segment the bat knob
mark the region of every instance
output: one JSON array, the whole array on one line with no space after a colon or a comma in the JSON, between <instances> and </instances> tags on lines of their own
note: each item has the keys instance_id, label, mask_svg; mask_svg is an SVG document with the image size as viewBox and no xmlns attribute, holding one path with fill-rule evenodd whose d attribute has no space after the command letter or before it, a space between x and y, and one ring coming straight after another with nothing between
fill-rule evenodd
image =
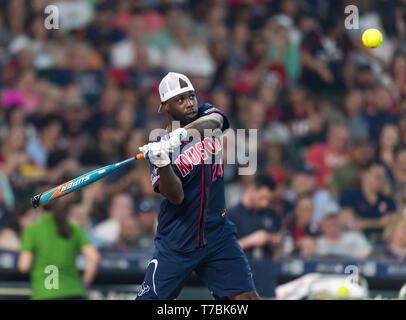
<instances>
[{"instance_id":1,"label":"bat knob","mask_svg":"<svg viewBox=\"0 0 406 320\"><path fill-rule=\"evenodd\" d=\"M40 204L40 199L42 194L43 193L39 194L31 198L31 203L34 208L37 208Z\"/></svg>"}]
</instances>

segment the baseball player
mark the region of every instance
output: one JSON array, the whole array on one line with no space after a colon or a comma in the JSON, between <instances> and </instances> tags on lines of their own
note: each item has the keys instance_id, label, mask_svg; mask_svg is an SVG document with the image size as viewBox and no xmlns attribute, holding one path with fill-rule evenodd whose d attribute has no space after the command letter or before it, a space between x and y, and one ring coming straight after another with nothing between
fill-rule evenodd
<instances>
[{"instance_id":1,"label":"baseball player","mask_svg":"<svg viewBox=\"0 0 406 320\"><path fill-rule=\"evenodd\" d=\"M251 272L246 256L237 242L235 225L228 219L226 215L221 144L215 135L204 137L205 129L225 131L229 126L226 116L218 109L208 103L198 104L192 84L185 75L170 72L160 81L159 90L161 102L159 109L167 111L169 123L164 136L157 142L149 143L139 149L149 158L152 184L155 192L160 193L166 198L161 203L155 242L155 250L152 258L147 267L145 277L137 296L137 300L146 300L155 299L168 300L177 298L186 280L193 271L200 277L216 299L258 299ZM180 121L180 128L172 130L173 121ZM199 132L201 138L191 137L191 132ZM178 136L183 136L182 142Z\"/></svg>"}]
</instances>

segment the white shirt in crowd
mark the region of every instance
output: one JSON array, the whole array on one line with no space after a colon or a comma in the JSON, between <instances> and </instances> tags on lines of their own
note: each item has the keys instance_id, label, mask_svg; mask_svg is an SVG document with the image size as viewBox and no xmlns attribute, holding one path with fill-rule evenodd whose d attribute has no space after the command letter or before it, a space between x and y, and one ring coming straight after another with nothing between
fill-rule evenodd
<instances>
[{"instance_id":1,"label":"white shirt in crowd","mask_svg":"<svg viewBox=\"0 0 406 320\"><path fill-rule=\"evenodd\" d=\"M361 233L355 232L350 231L348 232L343 232L338 242L332 243L327 241L325 237L322 236L318 238L317 243L316 255L337 255L353 257L359 257L359 258L367 256L371 252L372 248L368 241Z\"/></svg>"}]
</instances>

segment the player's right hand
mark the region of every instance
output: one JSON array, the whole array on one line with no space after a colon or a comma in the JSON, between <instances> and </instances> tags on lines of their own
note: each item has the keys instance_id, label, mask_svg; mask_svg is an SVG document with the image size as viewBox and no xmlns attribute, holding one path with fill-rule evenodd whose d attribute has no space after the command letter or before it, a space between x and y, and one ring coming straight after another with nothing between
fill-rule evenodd
<instances>
[{"instance_id":1,"label":"player's right hand","mask_svg":"<svg viewBox=\"0 0 406 320\"><path fill-rule=\"evenodd\" d=\"M159 167L163 167L169 165L170 161L169 154L168 156L169 151L168 147L162 142L154 142L143 146L138 149L143 153L145 158L149 159L153 164L159 168Z\"/></svg>"}]
</instances>

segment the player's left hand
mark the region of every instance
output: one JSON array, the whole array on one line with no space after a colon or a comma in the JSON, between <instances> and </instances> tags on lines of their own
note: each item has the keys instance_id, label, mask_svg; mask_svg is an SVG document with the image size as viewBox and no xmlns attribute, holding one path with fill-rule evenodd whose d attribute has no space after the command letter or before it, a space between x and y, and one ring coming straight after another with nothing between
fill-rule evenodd
<instances>
[{"instance_id":1,"label":"player's left hand","mask_svg":"<svg viewBox=\"0 0 406 320\"><path fill-rule=\"evenodd\" d=\"M187 132L184 128L180 128L164 136L159 143L163 144L162 145L162 147L167 153L172 152L182 144L182 140L184 140L187 136Z\"/></svg>"},{"instance_id":2,"label":"player's left hand","mask_svg":"<svg viewBox=\"0 0 406 320\"><path fill-rule=\"evenodd\" d=\"M169 133L162 137L161 141L168 141L175 138L172 137L178 137L180 140L181 141L185 140L187 137L187 130L183 128L179 128Z\"/></svg>"}]
</instances>

